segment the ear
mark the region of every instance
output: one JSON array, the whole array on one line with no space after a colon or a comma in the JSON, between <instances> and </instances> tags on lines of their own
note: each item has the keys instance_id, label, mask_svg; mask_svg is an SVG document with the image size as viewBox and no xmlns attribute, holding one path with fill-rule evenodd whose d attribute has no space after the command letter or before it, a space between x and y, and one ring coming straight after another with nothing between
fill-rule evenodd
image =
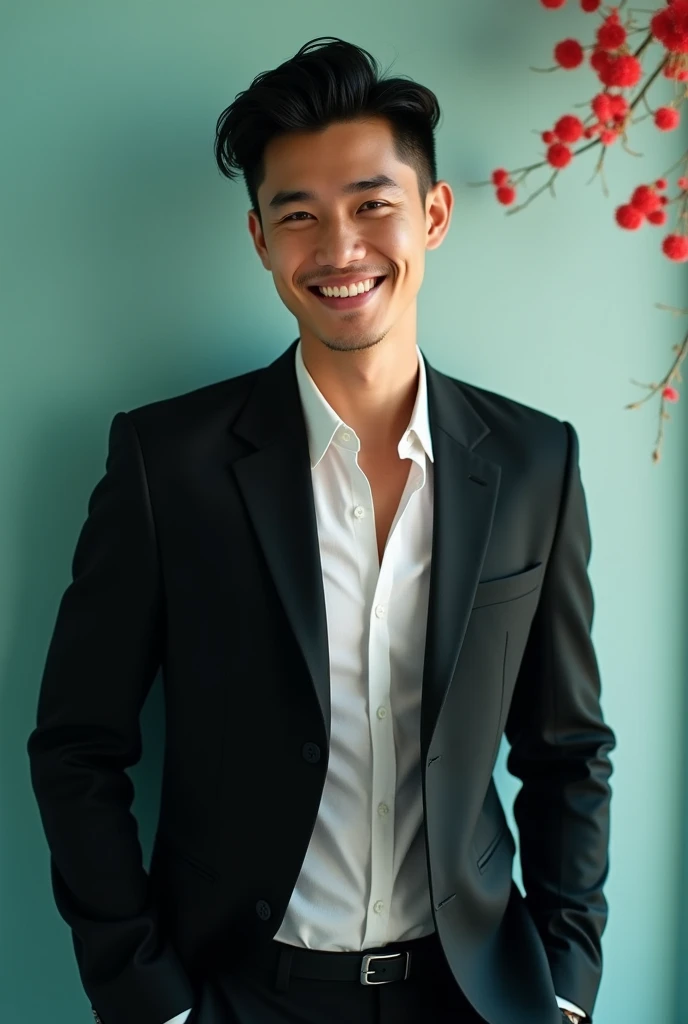
<instances>
[{"instance_id":1,"label":"ear","mask_svg":"<svg viewBox=\"0 0 688 1024\"><path fill-rule=\"evenodd\" d=\"M266 270L271 270L270 258L265 241L264 234L257 215L255 211L252 209L248 211L248 228L252 238L254 245L263 265Z\"/></svg>"},{"instance_id":2,"label":"ear","mask_svg":"<svg viewBox=\"0 0 688 1024\"><path fill-rule=\"evenodd\" d=\"M426 216L427 235L426 240L426 249L431 250L436 248L441 244L449 229L454 202L453 192L448 182L440 180L428 194L426 202L427 209Z\"/></svg>"}]
</instances>

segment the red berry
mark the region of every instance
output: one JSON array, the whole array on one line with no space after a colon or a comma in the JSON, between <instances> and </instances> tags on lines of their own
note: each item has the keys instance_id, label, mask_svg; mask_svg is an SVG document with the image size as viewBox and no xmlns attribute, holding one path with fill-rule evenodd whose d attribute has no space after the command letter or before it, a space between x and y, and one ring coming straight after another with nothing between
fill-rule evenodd
<instances>
[{"instance_id":1,"label":"red berry","mask_svg":"<svg viewBox=\"0 0 688 1024\"><path fill-rule=\"evenodd\" d=\"M688 177L682 176L677 181L677 186L683 190L688 189Z\"/></svg>"},{"instance_id":2,"label":"red berry","mask_svg":"<svg viewBox=\"0 0 688 1024\"><path fill-rule=\"evenodd\" d=\"M666 178L658 178L655 183L655 187L658 189L664 190L668 187L668 183Z\"/></svg>"},{"instance_id":3,"label":"red berry","mask_svg":"<svg viewBox=\"0 0 688 1024\"><path fill-rule=\"evenodd\" d=\"M560 8L564 6L567 0L540 0L543 7L550 9L556 9Z\"/></svg>"},{"instance_id":4,"label":"red berry","mask_svg":"<svg viewBox=\"0 0 688 1024\"><path fill-rule=\"evenodd\" d=\"M581 7L584 12L588 13L592 13L598 10L601 4L601 0L581 0Z\"/></svg>"},{"instance_id":5,"label":"red berry","mask_svg":"<svg viewBox=\"0 0 688 1024\"><path fill-rule=\"evenodd\" d=\"M598 71L599 78L604 84L610 87L630 88L636 85L642 76L642 66L640 62L634 55L607 55L607 60Z\"/></svg>"},{"instance_id":6,"label":"red berry","mask_svg":"<svg viewBox=\"0 0 688 1024\"><path fill-rule=\"evenodd\" d=\"M595 49L590 56L590 63L594 70L601 74L608 66L611 58L607 52L601 49Z\"/></svg>"},{"instance_id":7,"label":"red berry","mask_svg":"<svg viewBox=\"0 0 688 1024\"><path fill-rule=\"evenodd\" d=\"M662 226L667 222L667 215L666 211L660 208L647 214L648 221L654 225Z\"/></svg>"},{"instance_id":8,"label":"red berry","mask_svg":"<svg viewBox=\"0 0 688 1024\"><path fill-rule=\"evenodd\" d=\"M610 100L612 115L614 116L627 114L629 110L629 104L626 98L620 94L610 94Z\"/></svg>"},{"instance_id":9,"label":"red berry","mask_svg":"<svg viewBox=\"0 0 688 1024\"><path fill-rule=\"evenodd\" d=\"M496 189L496 197L499 202L504 205L510 205L516 198L516 190L511 186L504 185Z\"/></svg>"},{"instance_id":10,"label":"red berry","mask_svg":"<svg viewBox=\"0 0 688 1024\"><path fill-rule=\"evenodd\" d=\"M600 136L600 140L602 144L606 146L611 145L618 139L619 135L617 131L610 129L606 129L601 132Z\"/></svg>"},{"instance_id":11,"label":"red berry","mask_svg":"<svg viewBox=\"0 0 688 1024\"><path fill-rule=\"evenodd\" d=\"M678 110L672 107L659 107L655 113L654 120L656 127L664 131L669 131L674 129L680 124L680 114Z\"/></svg>"},{"instance_id":12,"label":"red berry","mask_svg":"<svg viewBox=\"0 0 688 1024\"><path fill-rule=\"evenodd\" d=\"M574 69L580 66L584 58L584 53L582 45L576 40L572 39L565 39L556 45L554 52L554 56L557 63L562 67L566 69Z\"/></svg>"},{"instance_id":13,"label":"red berry","mask_svg":"<svg viewBox=\"0 0 688 1024\"><path fill-rule=\"evenodd\" d=\"M597 38L598 44L602 49L610 51L619 49L626 41L627 35L625 28L621 24L615 21L607 21L600 26L597 32Z\"/></svg>"},{"instance_id":14,"label":"red berry","mask_svg":"<svg viewBox=\"0 0 688 1024\"><path fill-rule=\"evenodd\" d=\"M640 228L645 218L643 213L635 207L629 204L625 204L617 208L615 215L615 219L619 226L628 230L636 230Z\"/></svg>"},{"instance_id":15,"label":"red berry","mask_svg":"<svg viewBox=\"0 0 688 1024\"><path fill-rule=\"evenodd\" d=\"M674 234L670 234L664 238L662 245L662 251L670 260L678 262L684 262L688 260L688 237Z\"/></svg>"},{"instance_id":16,"label":"red berry","mask_svg":"<svg viewBox=\"0 0 688 1024\"><path fill-rule=\"evenodd\" d=\"M669 0L668 5L657 12L651 20L650 24L653 35L663 43L666 49L673 53L688 53L688 6L684 0Z\"/></svg>"},{"instance_id":17,"label":"red berry","mask_svg":"<svg viewBox=\"0 0 688 1024\"><path fill-rule=\"evenodd\" d=\"M509 179L509 172L502 168L500 168L493 171L492 176L492 181L494 185L498 187L506 184Z\"/></svg>"},{"instance_id":18,"label":"red berry","mask_svg":"<svg viewBox=\"0 0 688 1024\"><path fill-rule=\"evenodd\" d=\"M561 169L567 166L570 162L572 158L572 153L568 146L562 143L555 143L549 147L547 154L547 160L555 168Z\"/></svg>"},{"instance_id":19,"label":"red berry","mask_svg":"<svg viewBox=\"0 0 688 1024\"><path fill-rule=\"evenodd\" d=\"M673 403L679 401L680 396L679 392L673 386L668 386L663 389L662 393L662 397L666 400Z\"/></svg>"},{"instance_id":20,"label":"red berry","mask_svg":"<svg viewBox=\"0 0 688 1024\"><path fill-rule=\"evenodd\" d=\"M574 143L580 139L584 131L584 125L578 117L571 115L564 115L555 124L554 130L560 141L568 143Z\"/></svg>"},{"instance_id":21,"label":"red berry","mask_svg":"<svg viewBox=\"0 0 688 1024\"><path fill-rule=\"evenodd\" d=\"M643 213L648 214L659 207L660 201L656 191L651 186L641 185L634 190L631 200L631 204Z\"/></svg>"},{"instance_id":22,"label":"red berry","mask_svg":"<svg viewBox=\"0 0 688 1024\"><path fill-rule=\"evenodd\" d=\"M551 144L557 140L554 131L544 131L542 134L542 141L547 145Z\"/></svg>"},{"instance_id":23,"label":"red berry","mask_svg":"<svg viewBox=\"0 0 688 1024\"><path fill-rule=\"evenodd\" d=\"M606 122L612 119L613 113L613 108L612 97L607 93L602 92L595 96L592 101L591 106L592 110L601 122Z\"/></svg>"}]
</instances>

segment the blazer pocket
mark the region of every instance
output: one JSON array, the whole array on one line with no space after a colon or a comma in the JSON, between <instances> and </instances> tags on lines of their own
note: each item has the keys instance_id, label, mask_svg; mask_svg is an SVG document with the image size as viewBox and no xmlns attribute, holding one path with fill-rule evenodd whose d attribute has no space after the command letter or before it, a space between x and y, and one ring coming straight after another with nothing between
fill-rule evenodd
<instances>
[{"instance_id":1,"label":"blazer pocket","mask_svg":"<svg viewBox=\"0 0 688 1024\"><path fill-rule=\"evenodd\" d=\"M539 563L524 571L513 575L479 583L476 592L473 609L512 601L530 594L539 587L544 570L544 563Z\"/></svg>"}]
</instances>

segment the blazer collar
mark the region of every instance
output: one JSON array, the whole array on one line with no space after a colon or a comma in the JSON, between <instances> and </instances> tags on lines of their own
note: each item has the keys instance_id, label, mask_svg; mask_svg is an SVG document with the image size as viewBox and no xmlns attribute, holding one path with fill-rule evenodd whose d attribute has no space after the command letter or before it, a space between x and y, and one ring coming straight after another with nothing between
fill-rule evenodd
<instances>
[{"instance_id":1,"label":"blazer collar","mask_svg":"<svg viewBox=\"0 0 688 1024\"><path fill-rule=\"evenodd\" d=\"M260 371L251 397L233 426L234 432L258 448L268 445L288 430L302 439L304 430L312 466L322 456L324 439L332 424L330 436L342 421L325 401L304 366L300 351L300 341L298 337L277 359ZM434 459L433 434L439 428L468 450L472 450L489 432L489 428L471 404L455 381L431 366L421 349L417 346L420 366L419 389L411 422L426 452ZM316 432L311 455L303 402L301 398L302 389L297 378L297 357L320 402L312 401L313 395L305 390L308 413L313 413Z\"/></svg>"}]
</instances>

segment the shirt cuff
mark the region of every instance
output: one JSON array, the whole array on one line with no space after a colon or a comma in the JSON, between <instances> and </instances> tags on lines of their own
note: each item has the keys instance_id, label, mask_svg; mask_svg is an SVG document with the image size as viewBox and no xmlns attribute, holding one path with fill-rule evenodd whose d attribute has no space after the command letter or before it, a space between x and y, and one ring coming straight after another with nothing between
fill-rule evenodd
<instances>
[{"instance_id":1,"label":"shirt cuff","mask_svg":"<svg viewBox=\"0 0 688 1024\"><path fill-rule=\"evenodd\" d=\"M191 1012L192 1008L187 1009L189 1010L184 1011L168 1021L164 1022L164 1024L185 1024Z\"/></svg>"},{"instance_id":2,"label":"shirt cuff","mask_svg":"<svg viewBox=\"0 0 688 1024\"><path fill-rule=\"evenodd\" d=\"M587 1014L581 1008L570 1002L557 996L557 1002L561 1010L564 1009L581 1016L584 1020L587 1019ZM175 1020L174 1024L176 1024Z\"/></svg>"}]
</instances>

